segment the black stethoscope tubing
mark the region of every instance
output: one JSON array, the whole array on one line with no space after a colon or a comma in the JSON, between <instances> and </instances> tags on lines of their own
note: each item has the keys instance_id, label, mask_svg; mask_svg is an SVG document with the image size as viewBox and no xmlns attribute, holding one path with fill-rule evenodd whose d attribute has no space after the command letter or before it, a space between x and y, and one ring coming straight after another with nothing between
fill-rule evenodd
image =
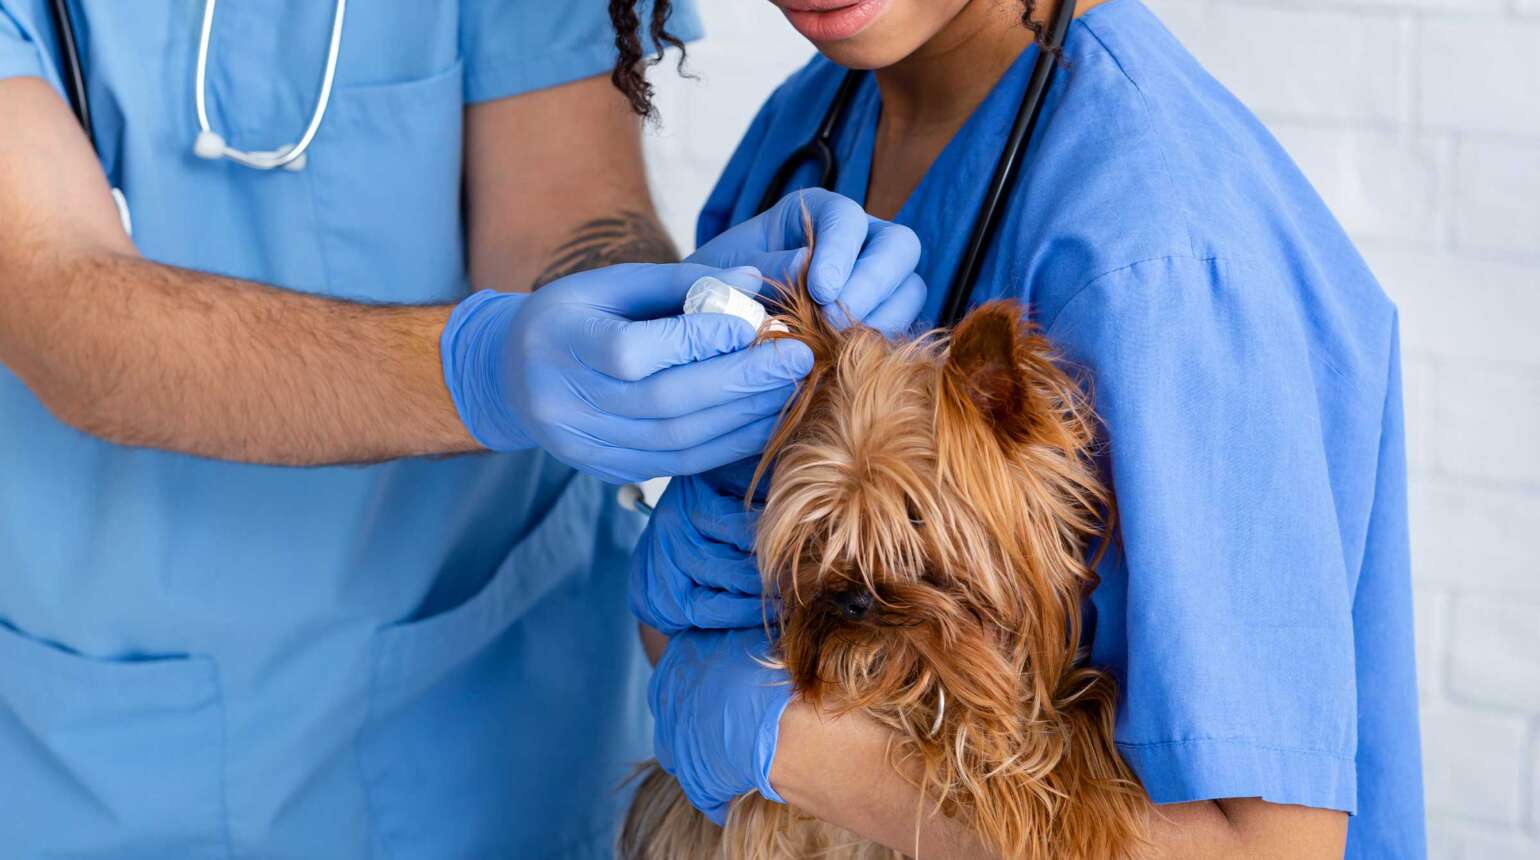
<instances>
[{"instance_id":1,"label":"black stethoscope tubing","mask_svg":"<svg viewBox=\"0 0 1540 860\"><path fill-rule=\"evenodd\" d=\"M1038 124L1044 99L1075 9L1074 0L1062 0L1050 23L1048 39L1040 45L1025 94L970 231L967 245L938 314L937 324L945 329L955 326L967 310L987 250L997 232L1001 213L1019 176L1025 151ZM760 201L759 212L766 211L778 201L794 173L811 160L820 166L819 186L831 190L838 178L838 165L833 152L833 141L852 101L861 76L856 70L848 70L814 137L789 155L776 172Z\"/></svg>"},{"instance_id":2,"label":"black stethoscope tubing","mask_svg":"<svg viewBox=\"0 0 1540 860\"><path fill-rule=\"evenodd\" d=\"M97 150L85 77L72 19L67 0L51 0L50 7L52 22L60 44L65 89L72 111L80 123L93 149Z\"/></svg>"},{"instance_id":3,"label":"black stethoscope tubing","mask_svg":"<svg viewBox=\"0 0 1540 860\"><path fill-rule=\"evenodd\" d=\"M765 212L781 199L781 190L787 186L797 170L810 161L816 162L821 168L817 186L831 190L837 182L839 166L833 149L833 140L841 125L845 114L861 81L860 75L852 70L845 73L832 102L812 139L791 153L778 168L761 199L757 212Z\"/></svg>"},{"instance_id":4,"label":"black stethoscope tubing","mask_svg":"<svg viewBox=\"0 0 1540 860\"><path fill-rule=\"evenodd\" d=\"M1062 0L1050 24L1049 38L1039 48L1024 97L973 224L965 250L938 315L938 326L953 328L967 310L986 251L998 228L1001 211L1020 173L1022 156L1038 124L1045 95L1075 8L1074 0ZM847 71L812 140L792 152L776 171L756 210L763 213L776 203L795 172L810 160L819 164L818 186L831 189L837 183L839 166L832 146L860 82L859 72ZM50 0L50 11L60 44L67 98L91 145L97 149L84 71L67 0Z\"/></svg>"}]
</instances>

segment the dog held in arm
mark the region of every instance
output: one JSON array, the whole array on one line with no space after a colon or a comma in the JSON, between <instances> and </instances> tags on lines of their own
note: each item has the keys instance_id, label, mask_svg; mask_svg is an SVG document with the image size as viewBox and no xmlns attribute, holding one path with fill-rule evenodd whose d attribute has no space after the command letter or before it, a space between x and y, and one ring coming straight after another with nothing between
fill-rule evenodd
<instances>
[{"instance_id":1,"label":"dog held in arm","mask_svg":"<svg viewBox=\"0 0 1540 860\"><path fill-rule=\"evenodd\" d=\"M1142 840L1150 803L1113 743L1116 690L1111 676L1086 664L1081 645L1081 608L1095 581L1090 551L1108 538L1111 500L1096 467L1097 423L1083 390L1054 360L1048 342L1031 327L1019 303L996 301L973 310L954 330L897 342L861 325L836 332L805 290L805 273L782 291L778 317L787 330L761 336L800 338L815 352L815 368L793 401L759 468L773 470L754 545L767 593L781 597L775 653L800 697L832 713L861 711L891 731L890 764L916 783L927 803L966 824L1003 858L1094 860L1130 857ZM904 856L753 793L736 800L722 829L692 808L677 784L654 764L645 773L621 835L620 855L628 860L883 860Z\"/></svg>"}]
</instances>

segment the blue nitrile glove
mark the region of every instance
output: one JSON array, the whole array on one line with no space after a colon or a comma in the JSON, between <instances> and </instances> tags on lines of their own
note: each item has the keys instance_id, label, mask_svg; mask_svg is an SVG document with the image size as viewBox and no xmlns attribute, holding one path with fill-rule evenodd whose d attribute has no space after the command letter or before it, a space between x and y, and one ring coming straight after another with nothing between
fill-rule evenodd
<instances>
[{"instance_id":1,"label":"blue nitrile glove","mask_svg":"<svg viewBox=\"0 0 1540 860\"><path fill-rule=\"evenodd\" d=\"M814 225L815 251L808 278L809 294L825 308L830 321L842 329L852 318L890 335L908 330L926 300L926 286L914 271L922 250L918 239L910 228L871 217L856 202L820 187L790 193L769 210L729 229L702 246L686 261L723 268L753 266L766 275L784 281L797 270L808 242L803 221L804 205Z\"/></svg>"},{"instance_id":2,"label":"blue nitrile glove","mask_svg":"<svg viewBox=\"0 0 1540 860\"><path fill-rule=\"evenodd\" d=\"M630 563L630 602L633 613L642 623L671 636L689 628L729 629L761 626L772 609L763 604L761 579L752 554L756 513L746 510L742 489L725 491L712 480L721 470L671 481L653 512Z\"/></svg>"},{"instance_id":3,"label":"blue nitrile glove","mask_svg":"<svg viewBox=\"0 0 1540 860\"><path fill-rule=\"evenodd\" d=\"M722 271L704 266L631 264L584 272L550 283L531 295L481 291L464 300L452 313L440 340L446 382L463 423L478 442L491 450L516 450L538 445L563 462L608 481L620 483L664 475L693 474L758 453L768 441L778 412L812 364L811 352L801 343L783 340L750 347L756 333L748 323L723 313L679 316L684 295L695 280L710 273L741 289L756 290L761 283L755 269Z\"/></svg>"},{"instance_id":4,"label":"blue nitrile glove","mask_svg":"<svg viewBox=\"0 0 1540 860\"><path fill-rule=\"evenodd\" d=\"M689 630L673 637L656 667L649 688L649 702L654 718L654 752L661 767L675 777L691 802L718 825L724 824L730 802L753 789L773 802L786 802L772 788L769 777L778 739L780 719L790 701L792 691L785 672L761 665L770 648L763 627L729 631Z\"/></svg>"},{"instance_id":5,"label":"blue nitrile glove","mask_svg":"<svg viewBox=\"0 0 1540 860\"><path fill-rule=\"evenodd\" d=\"M581 273L550 283L532 295L478 292L460 304L446 325L440 342L446 382L463 423L479 444L496 451L540 446L570 465L615 483L662 475L692 474L759 453L771 434L776 413L812 362L806 347L785 340L744 350L756 334L735 318L719 315L679 317L685 292L696 279L722 268L751 266L784 279L801 261L807 240L800 215L805 204L814 222L817 243L809 290L838 321L849 315L889 333L907 329L925 301L925 284L913 271L919 256L919 242L909 229L872 219L850 200L817 189L793 194L767 212L725 232L691 256L694 265L667 266L627 265ZM739 270L722 278L737 287L756 293L762 285L755 271Z\"/></svg>"},{"instance_id":6,"label":"blue nitrile glove","mask_svg":"<svg viewBox=\"0 0 1540 860\"><path fill-rule=\"evenodd\" d=\"M631 560L631 606L636 617L667 635L687 627L726 628L760 625L767 607L761 606L759 579L751 556L753 520L744 515L743 499L756 462L754 458L703 474L691 482L676 481L665 493ZM825 307L831 318L848 319L842 315L848 309L857 320L891 334L909 329L925 300L925 286L916 274L909 273L904 284L870 307L871 285L894 283L891 273L913 267L919 248L908 229L868 219L873 231L838 304ZM722 251L736 246L755 247L742 236L784 233L802 230L800 192L787 197L767 213L733 228L697 252L713 254L713 262L724 264L753 260L768 271L795 264L796 259L748 251L738 256ZM853 203L835 194L813 190L805 193L810 212L830 219L828 228L817 228L817 256L811 271L837 263L824 261L824 249L845 231L860 242L846 225L863 223L844 210ZM801 241L801 236L782 235L783 242ZM810 292L817 290L817 280L810 275ZM887 275L878 272L892 266Z\"/></svg>"}]
</instances>

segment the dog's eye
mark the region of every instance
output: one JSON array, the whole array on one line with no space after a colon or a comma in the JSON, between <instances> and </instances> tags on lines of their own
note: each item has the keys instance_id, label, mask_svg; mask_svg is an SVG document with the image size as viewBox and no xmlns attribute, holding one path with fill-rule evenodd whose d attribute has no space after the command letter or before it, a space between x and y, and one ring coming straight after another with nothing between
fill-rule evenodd
<instances>
[{"instance_id":1,"label":"dog's eye","mask_svg":"<svg viewBox=\"0 0 1540 860\"><path fill-rule=\"evenodd\" d=\"M856 621L864 619L869 613L873 604L873 597L866 589L853 589L846 591L836 592L828 596L827 600L835 612L845 620Z\"/></svg>"}]
</instances>

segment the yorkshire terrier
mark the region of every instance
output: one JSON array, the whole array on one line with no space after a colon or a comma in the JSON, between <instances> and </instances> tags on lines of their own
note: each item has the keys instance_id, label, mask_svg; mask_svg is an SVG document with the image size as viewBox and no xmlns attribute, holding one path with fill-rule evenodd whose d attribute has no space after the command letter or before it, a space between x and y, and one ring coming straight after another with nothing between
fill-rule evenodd
<instances>
[{"instance_id":1,"label":"yorkshire terrier","mask_svg":"<svg viewBox=\"0 0 1540 860\"><path fill-rule=\"evenodd\" d=\"M1097 469L1098 424L1086 396L1015 302L996 301L975 309L953 330L897 342L860 325L837 331L808 296L803 275L783 290L778 317L788 330L765 336L798 338L811 347L816 361L759 466L773 467L754 545L767 593L781 598L774 658L787 670L796 695L830 713L863 712L891 731L890 763L916 785L933 808L961 821L1003 858L1098 860L1129 857L1143 841L1150 802L1114 746L1115 681L1087 664L1081 644L1082 606L1095 582L1093 550L1109 539L1112 499ZM621 835L620 854L626 860L893 860L905 856L755 794L738 797L720 829L693 808L672 778L652 764L644 775Z\"/></svg>"}]
</instances>

